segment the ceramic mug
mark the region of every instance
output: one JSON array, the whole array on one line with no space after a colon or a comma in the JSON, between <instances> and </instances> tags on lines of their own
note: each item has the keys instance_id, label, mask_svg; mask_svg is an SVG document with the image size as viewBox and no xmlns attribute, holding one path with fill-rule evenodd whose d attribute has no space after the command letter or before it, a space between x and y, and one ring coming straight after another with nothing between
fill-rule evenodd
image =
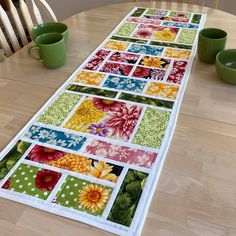
<instances>
[{"instance_id":1,"label":"ceramic mug","mask_svg":"<svg viewBox=\"0 0 236 236\"><path fill-rule=\"evenodd\" d=\"M34 40L40 35L42 34L49 33L61 33L64 37L66 43L67 43L68 37L68 30L69 32L67 25L64 24L60 22L47 22L49 23L45 23L37 25L34 26L31 31L31 34Z\"/></svg>"},{"instance_id":2,"label":"ceramic mug","mask_svg":"<svg viewBox=\"0 0 236 236\"><path fill-rule=\"evenodd\" d=\"M57 68L64 65L66 60L66 54L65 41L63 35L58 33L46 33L48 34L43 34L39 36L35 39L36 46L32 46L28 49L28 53L33 59L37 60L42 63L45 67L50 68ZM38 57L32 55L33 50L37 50L39 55Z\"/></svg>"},{"instance_id":3,"label":"ceramic mug","mask_svg":"<svg viewBox=\"0 0 236 236\"><path fill-rule=\"evenodd\" d=\"M212 28L207 28L205 29L204 29L199 32L198 49L198 54L199 60L205 63L212 64L214 64L216 59L216 55L225 48L227 37L227 33L224 31L220 29Z\"/></svg>"}]
</instances>

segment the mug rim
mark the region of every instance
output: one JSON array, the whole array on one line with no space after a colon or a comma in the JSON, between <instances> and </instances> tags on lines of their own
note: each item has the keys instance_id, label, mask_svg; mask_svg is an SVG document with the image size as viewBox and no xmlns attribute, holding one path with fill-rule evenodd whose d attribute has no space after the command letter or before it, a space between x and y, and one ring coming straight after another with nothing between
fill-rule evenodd
<instances>
[{"instance_id":1,"label":"mug rim","mask_svg":"<svg viewBox=\"0 0 236 236\"><path fill-rule=\"evenodd\" d=\"M206 28L202 29L199 33L199 37L200 36L206 39L215 40L221 40L227 38L228 35L227 32L221 29L217 28ZM218 30L220 32L225 34L225 36L223 37L217 38L213 38L207 37L203 35L202 36L202 32L207 31L208 30Z\"/></svg>"},{"instance_id":2,"label":"mug rim","mask_svg":"<svg viewBox=\"0 0 236 236\"><path fill-rule=\"evenodd\" d=\"M62 42L64 39L63 35L61 33L57 33L52 32L48 33L45 33L40 35L35 38L35 40L36 44L44 46L50 46L55 45ZM42 37L44 37L48 35L55 35L60 36L60 40L57 41L57 42L49 44L46 44L38 42L38 40Z\"/></svg>"},{"instance_id":3,"label":"mug rim","mask_svg":"<svg viewBox=\"0 0 236 236\"><path fill-rule=\"evenodd\" d=\"M216 59L216 61L225 68L229 69L228 70L236 72L236 69L234 69L230 67L226 66L219 60L219 56L223 53L229 51L235 51L235 55L236 53L236 49L225 49L221 51L217 54Z\"/></svg>"},{"instance_id":4,"label":"mug rim","mask_svg":"<svg viewBox=\"0 0 236 236\"><path fill-rule=\"evenodd\" d=\"M45 23L34 25L31 30L32 31L35 29L48 25L55 25L53 24L64 26L66 31L68 28L69 27L65 24L61 22L45 22Z\"/></svg>"}]
</instances>

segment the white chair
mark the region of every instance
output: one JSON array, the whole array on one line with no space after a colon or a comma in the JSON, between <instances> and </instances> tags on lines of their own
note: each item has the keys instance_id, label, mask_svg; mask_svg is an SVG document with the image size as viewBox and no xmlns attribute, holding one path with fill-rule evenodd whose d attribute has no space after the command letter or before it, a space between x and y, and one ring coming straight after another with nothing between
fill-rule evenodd
<instances>
[{"instance_id":1,"label":"white chair","mask_svg":"<svg viewBox=\"0 0 236 236\"><path fill-rule=\"evenodd\" d=\"M19 0L21 14L22 14L24 22L22 22L19 16L18 12L16 8L12 2L12 0L7 0L11 16L12 16L13 22L10 22L9 18L2 6L0 4L0 20L5 30L3 30L1 26L0 31L0 43L5 55L7 57L21 48L21 45L24 46L29 42L23 25L25 25L30 35L31 30L34 25L33 20L31 16L27 5L24 0ZM54 13L48 4L45 0L36 0L40 5L46 12L49 17L49 21L58 21ZM32 7L35 23L39 24L43 23L42 17L39 9L36 4L34 0L30 0ZM15 29L18 33L16 35ZM20 39L21 43L18 43ZM4 34L5 31L5 36Z\"/></svg>"}]
</instances>

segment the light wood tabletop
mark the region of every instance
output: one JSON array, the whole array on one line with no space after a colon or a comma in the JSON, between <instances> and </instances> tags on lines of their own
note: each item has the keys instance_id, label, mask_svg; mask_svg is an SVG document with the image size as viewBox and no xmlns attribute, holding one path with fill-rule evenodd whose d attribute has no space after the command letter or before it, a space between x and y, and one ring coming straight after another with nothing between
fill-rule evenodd
<instances>
[{"instance_id":1,"label":"light wood tabletop","mask_svg":"<svg viewBox=\"0 0 236 236\"><path fill-rule=\"evenodd\" d=\"M187 235L191 236L236 235L236 115L236 87L223 83L217 76L213 65L201 64L196 57L194 62L175 131L159 182L151 204L142 235L157 236ZM227 48L236 48L236 16L217 10L182 4L145 2L147 3L128 3L106 6L82 12L64 21L70 27L70 36L68 44L68 59L65 66L56 70L48 70L29 57L27 53L28 45L0 64L0 150L6 145L70 75L104 39L130 10L135 6L158 7L176 10L188 10L196 12L204 12L208 14L205 27L216 27L224 29L228 32ZM107 235L111 234L79 222L71 220L0 198L0 235L37 236L60 236Z\"/></svg>"}]
</instances>

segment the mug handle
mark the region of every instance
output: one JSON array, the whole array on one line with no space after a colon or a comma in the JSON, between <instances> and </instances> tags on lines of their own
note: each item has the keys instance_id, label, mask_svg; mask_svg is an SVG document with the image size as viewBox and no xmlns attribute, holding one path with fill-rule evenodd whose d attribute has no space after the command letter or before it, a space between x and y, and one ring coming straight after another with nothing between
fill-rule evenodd
<instances>
[{"instance_id":1,"label":"mug handle","mask_svg":"<svg viewBox=\"0 0 236 236\"><path fill-rule=\"evenodd\" d=\"M28 55L32 58L36 60L40 60L38 61L42 62L42 58L41 60L40 56L38 57L33 56L31 53L33 50L37 50L39 55L39 47L37 46L31 46L28 50Z\"/></svg>"}]
</instances>

